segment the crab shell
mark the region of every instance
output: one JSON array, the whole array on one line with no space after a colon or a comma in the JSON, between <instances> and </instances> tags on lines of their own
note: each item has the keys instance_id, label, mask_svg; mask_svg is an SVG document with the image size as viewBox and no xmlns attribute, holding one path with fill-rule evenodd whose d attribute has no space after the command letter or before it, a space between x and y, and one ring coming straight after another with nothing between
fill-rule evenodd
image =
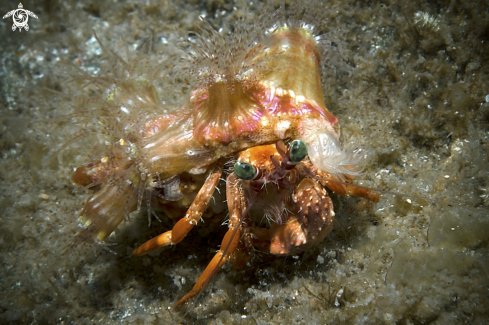
<instances>
[{"instance_id":1,"label":"crab shell","mask_svg":"<svg viewBox=\"0 0 489 325\"><path fill-rule=\"evenodd\" d=\"M251 147L287 138L295 138L307 131L302 125L307 121L313 120L317 127L333 127L337 120L325 107L319 71L319 56L313 35L302 29L282 27L269 36L267 49L255 57L259 61L263 55L272 58L266 62L267 68L257 73L260 79L251 81L244 78L240 82L236 79L231 87L224 81L219 81L203 91L194 92L189 103L181 109L178 118L173 118L173 122L140 141L140 155L146 157L146 166L149 174L158 173L161 178L169 177L194 168L209 165L221 157Z\"/></svg>"}]
</instances>

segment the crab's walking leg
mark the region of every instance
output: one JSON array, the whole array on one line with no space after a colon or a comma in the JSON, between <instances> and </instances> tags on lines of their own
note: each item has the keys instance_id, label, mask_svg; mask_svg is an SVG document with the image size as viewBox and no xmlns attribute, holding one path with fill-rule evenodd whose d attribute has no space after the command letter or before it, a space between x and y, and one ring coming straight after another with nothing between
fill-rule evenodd
<instances>
[{"instance_id":1,"label":"crab's walking leg","mask_svg":"<svg viewBox=\"0 0 489 325\"><path fill-rule=\"evenodd\" d=\"M173 229L151 239L134 250L132 254L138 256L144 255L161 247L179 243L199 221L209 202L220 179L222 172L221 168L215 167L198 193L188 210L185 216L176 223Z\"/></svg>"},{"instance_id":2,"label":"crab's walking leg","mask_svg":"<svg viewBox=\"0 0 489 325\"><path fill-rule=\"evenodd\" d=\"M236 175L233 173L228 176L227 181L226 194L229 212L229 228L221 244L220 249L215 255L202 274L190 292L188 293L176 303L176 306L182 305L192 298L199 294L218 271L226 261L229 256L234 253L241 237L240 223L246 205L244 201L243 195L240 195L241 187L240 189Z\"/></svg>"},{"instance_id":3,"label":"crab's walking leg","mask_svg":"<svg viewBox=\"0 0 489 325\"><path fill-rule=\"evenodd\" d=\"M379 202L379 195L372 190L366 188L360 187L353 185L349 185L337 183L334 182L335 179L333 177L332 181L328 181L328 179L321 179L321 183L335 193L342 196L349 195L359 197L375 202Z\"/></svg>"},{"instance_id":4,"label":"crab's walking leg","mask_svg":"<svg viewBox=\"0 0 489 325\"><path fill-rule=\"evenodd\" d=\"M318 178L312 176L312 178L319 180L322 185L325 186L335 193L341 196L349 195L364 198L374 202L379 202L379 195L373 190L352 184L350 185L345 183L351 183L352 179L346 176L346 182L339 182L336 178L312 165L312 162L304 162L303 165L307 168L301 170L312 170L314 174L318 176ZM309 174L306 171L305 174Z\"/></svg>"},{"instance_id":5,"label":"crab's walking leg","mask_svg":"<svg viewBox=\"0 0 489 325\"><path fill-rule=\"evenodd\" d=\"M229 228L221 244L221 248L215 255L204 271L201 275L196 283L190 292L188 293L176 303L176 306L182 305L195 296L199 294L204 287L212 278L222 266L226 262L227 258L231 253L235 251L240 239L240 230L235 228ZM227 251L225 254L224 252L227 247Z\"/></svg>"}]
</instances>

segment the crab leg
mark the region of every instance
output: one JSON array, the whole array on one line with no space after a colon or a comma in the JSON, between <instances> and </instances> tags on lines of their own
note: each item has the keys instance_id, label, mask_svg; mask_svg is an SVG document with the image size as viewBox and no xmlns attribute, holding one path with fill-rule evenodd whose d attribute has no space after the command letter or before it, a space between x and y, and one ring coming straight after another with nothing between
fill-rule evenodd
<instances>
[{"instance_id":1,"label":"crab leg","mask_svg":"<svg viewBox=\"0 0 489 325\"><path fill-rule=\"evenodd\" d=\"M324 186L325 186L335 193L341 196L349 195L364 198L374 202L379 202L379 195L373 190L356 185L353 184L349 185L352 181L352 179L345 175L346 177L346 182L341 182L337 179L329 174L324 172L316 167L310 162L305 162L301 163L306 167L301 169L304 174L312 175L311 178L317 179ZM313 171L313 174L312 174L308 173L307 170ZM314 177L313 175L314 174L319 177Z\"/></svg>"},{"instance_id":2,"label":"crab leg","mask_svg":"<svg viewBox=\"0 0 489 325\"><path fill-rule=\"evenodd\" d=\"M190 292L188 293L176 303L176 306L180 306L201 292L205 286L213 277L226 261L228 256L235 251L240 239L240 232L239 228L229 228L221 244L221 248L215 255L204 271L201 275L196 283ZM225 253L226 247L228 252Z\"/></svg>"},{"instance_id":3,"label":"crab leg","mask_svg":"<svg viewBox=\"0 0 489 325\"><path fill-rule=\"evenodd\" d=\"M335 193L342 196L349 195L359 197L375 202L379 202L379 195L375 191L354 185L348 185L341 183L336 183L334 177L331 182L327 179L321 179L321 183Z\"/></svg>"},{"instance_id":4,"label":"crab leg","mask_svg":"<svg viewBox=\"0 0 489 325\"><path fill-rule=\"evenodd\" d=\"M144 255L161 247L179 243L199 221L209 202L220 179L222 172L221 168L216 167L209 176L193 201L185 216L176 223L173 229L151 239L137 248L132 253L133 255L140 256Z\"/></svg>"},{"instance_id":5,"label":"crab leg","mask_svg":"<svg viewBox=\"0 0 489 325\"><path fill-rule=\"evenodd\" d=\"M208 283L220 269L226 261L228 257L234 253L241 238L240 223L244 212L245 204L243 197L240 193L241 189L239 185L235 174L233 173L228 176L226 193L228 204L229 214L229 228L222 242L219 250L207 266L190 292L188 293L176 303L176 307L183 304L200 293Z\"/></svg>"}]
</instances>

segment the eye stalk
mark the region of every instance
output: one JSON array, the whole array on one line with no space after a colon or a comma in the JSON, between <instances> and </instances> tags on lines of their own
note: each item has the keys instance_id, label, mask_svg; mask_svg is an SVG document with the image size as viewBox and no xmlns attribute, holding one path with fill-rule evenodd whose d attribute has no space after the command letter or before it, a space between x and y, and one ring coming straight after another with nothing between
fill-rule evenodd
<instances>
[{"instance_id":1,"label":"eye stalk","mask_svg":"<svg viewBox=\"0 0 489 325\"><path fill-rule=\"evenodd\" d=\"M251 180L255 178L257 174L256 169L254 166L248 163L240 161L237 161L234 166L234 171L237 177L244 180Z\"/></svg>"},{"instance_id":2,"label":"eye stalk","mask_svg":"<svg viewBox=\"0 0 489 325\"><path fill-rule=\"evenodd\" d=\"M295 140L290 143L290 160L294 163L298 163L304 159L307 155L308 152L306 144L301 140Z\"/></svg>"}]
</instances>

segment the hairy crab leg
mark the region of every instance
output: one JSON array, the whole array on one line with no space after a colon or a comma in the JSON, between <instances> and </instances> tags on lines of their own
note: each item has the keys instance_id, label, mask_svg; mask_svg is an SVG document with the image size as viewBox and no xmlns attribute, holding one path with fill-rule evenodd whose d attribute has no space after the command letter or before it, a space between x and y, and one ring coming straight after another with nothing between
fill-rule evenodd
<instances>
[{"instance_id":1,"label":"hairy crab leg","mask_svg":"<svg viewBox=\"0 0 489 325\"><path fill-rule=\"evenodd\" d=\"M370 189L359 187L356 185L348 185L343 182L338 182L333 179L331 180L326 178L324 179L320 179L321 184L329 189L335 193L342 196L349 195L366 199L375 202L379 202L379 195L374 191Z\"/></svg>"},{"instance_id":2,"label":"hairy crab leg","mask_svg":"<svg viewBox=\"0 0 489 325\"><path fill-rule=\"evenodd\" d=\"M335 193L341 196L349 195L366 199L375 202L379 202L379 196L374 190L353 184L349 184L353 181L345 175L346 179L346 182L341 181L327 173L314 166L311 162L303 162L303 166L307 167L300 169L309 174L313 178L319 181L322 185L326 187ZM308 170L312 171L312 173L306 171Z\"/></svg>"},{"instance_id":3,"label":"hairy crab leg","mask_svg":"<svg viewBox=\"0 0 489 325\"><path fill-rule=\"evenodd\" d=\"M207 284L213 277L226 261L230 254L234 252L239 242L241 237L239 228L229 228L221 244L221 248L215 255L211 261L207 266L190 292L178 301L175 306L179 306L186 303L186 302L200 293Z\"/></svg>"},{"instance_id":4,"label":"hairy crab leg","mask_svg":"<svg viewBox=\"0 0 489 325\"><path fill-rule=\"evenodd\" d=\"M229 214L229 228L223 239L219 250L205 269L190 292L188 293L176 303L176 307L184 304L189 300L199 294L224 264L229 256L235 252L241 238L240 224L242 220L242 216L246 213L245 209L246 205L240 191L236 175L233 173L227 177L227 184L226 193L228 204Z\"/></svg>"},{"instance_id":5,"label":"hairy crab leg","mask_svg":"<svg viewBox=\"0 0 489 325\"><path fill-rule=\"evenodd\" d=\"M158 236L151 239L134 250L132 254L136 256L142 256L161 247L179 243L199 221L209 202L218 184L223 170L219 167L215 167L198 193L187 212L185 216L176 223L172 230L170 230Z\"/></svg>"}]
</instances>

